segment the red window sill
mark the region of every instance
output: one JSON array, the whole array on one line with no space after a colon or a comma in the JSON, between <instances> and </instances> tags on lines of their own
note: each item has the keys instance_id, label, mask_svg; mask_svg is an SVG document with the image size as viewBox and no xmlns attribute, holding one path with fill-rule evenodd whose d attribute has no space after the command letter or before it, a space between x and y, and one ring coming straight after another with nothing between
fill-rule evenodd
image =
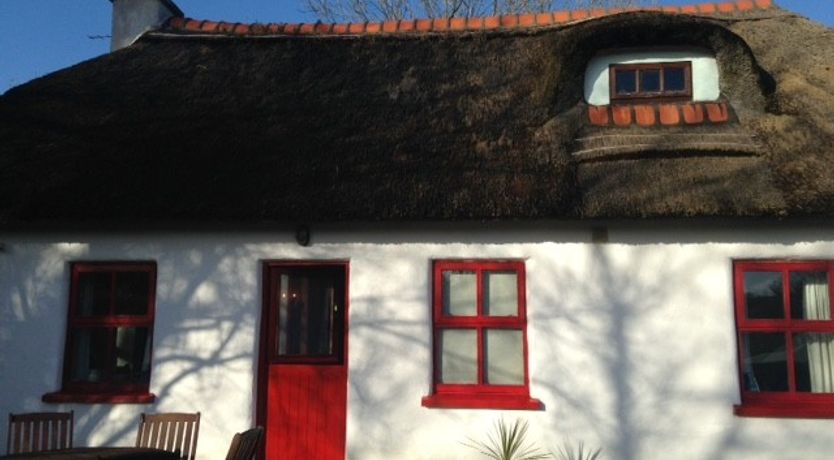
<instances>
[{"instance_id":1,"label":"red window sill","mask_svg":"<svg viewBox=\"0 0 834 460\"><path fill-rule=\"evenodd\" d=\"M761 404L763 403L751 404L734 405L734 414L738 416L747 417L793 418L822 419L834 419L834 405L828 404L794 403L789 405L785 404Z\"/></svg>"},{"instance_id":2,"label":"red window sill","mask_svg":"<svg viewBox=\"0 0 834 460\"><path fill-rule=\"evenodd\" d=\"M539 400L528 396L488 395L474 395L470 394L466 395L456 394L436 394L426 396L422 398L422 406L430 408L486 409L529 410L540 410L544 409L544 404Z\"/></svg>"},{"instance_id":3,"label":"red window sill","mask_svg":"<svg viewBox=\"0 0 834 460\"><path fill-rule=\"evenodd\" d=\"M155 394L151 393L125 394L120 394L104 393L100 394L92 393L81 393L54 392L42 395L42 401L48 403L72 403L93 404L100 403L123 404L146 404L154 402L156 398Z\"/></svg>"}]
</instances>

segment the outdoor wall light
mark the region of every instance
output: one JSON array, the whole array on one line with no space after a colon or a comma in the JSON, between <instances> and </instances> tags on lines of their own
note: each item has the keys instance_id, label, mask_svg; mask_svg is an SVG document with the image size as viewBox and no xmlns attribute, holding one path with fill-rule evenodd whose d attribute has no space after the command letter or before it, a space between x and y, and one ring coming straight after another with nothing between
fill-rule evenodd
<instances>
[{"instance_id":1,"label":"outdoor wall light","mask_svg":"<svg viewBox=\"0 0 834 460\"><path fill-rule=\"evenodd\" d=\"M299 225L295 231L295 238L297 243L301 246L305 247L310 245L310 228L306 225Z\"/></svg>"}]
</instances>

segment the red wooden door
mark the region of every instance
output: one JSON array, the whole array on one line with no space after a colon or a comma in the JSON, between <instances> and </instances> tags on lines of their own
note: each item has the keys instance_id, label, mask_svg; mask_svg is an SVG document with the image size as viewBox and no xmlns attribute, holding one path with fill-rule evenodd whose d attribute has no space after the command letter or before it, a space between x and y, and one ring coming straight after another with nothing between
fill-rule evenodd
<instances>
[{"instance_id":1,"label":"red wooden door","mask_svg":"<svg viewBox=\"0 0 834 460\"><path fill-rule=\"evenodd\" d=\"M265 454L267 460L345 460L347 373L346 349L347 287L347 263L266 263L265 278L266 362L261 391L265 399L265 416L261 416L266 428Z\"/></svg>"}]
</instances>

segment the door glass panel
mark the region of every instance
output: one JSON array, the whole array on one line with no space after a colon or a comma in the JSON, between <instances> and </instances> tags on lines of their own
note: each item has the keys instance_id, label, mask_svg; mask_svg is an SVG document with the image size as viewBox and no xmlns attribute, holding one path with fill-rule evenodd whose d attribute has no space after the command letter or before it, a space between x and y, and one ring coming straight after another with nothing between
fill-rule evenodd
<instances>
[{"instance_id":1,"label":"door glass panel","mask_svg":"<svg viewBox=\"0 0 834 460\"><path fill-rule=\"evenodd\" d=\"M132 383L148 383L150 374L150 349L149 332L147 327L117 327L116 332L115 360L114 380L119 382Z\"/></svg>"},{"instance_id":2,"label":"door glass panel","mask_svg":"<svg viewBox=\"0 0 834 460\"><path fill-rule=\"evenodd\" d=\"M831 312L829 295L828 274L825 272L792 272L790 275L790 288L791 316L793 319L816 320L831 320Z\"/></svg>"},{"instance_id":3,"label":"door glass panel","mask_svg":"<svg viewBox=\"0 0 834 460\"><path fill-rule=\"evenodd\" d=\"M748 319L779 319L784 318L782 276L782 272L746 272L744 275L744 284L746 303L746 313Z\"/></svg>"},{"instance_id":4,"label":"door glass panel","mask_svg":"<svg viewBox=\"0 0 834 460\"><path fill-rule=\"evenodd\" d=\"M834 393L834 334L828 333L802 333L794 335L794 356L796 372L796 391L818 393Z\"/></svg>"},{"instance_id":5,"label":"door glass panel","mask_svg":"<svg viewBox=\"0 0 834 460\"><path fill-rule=\"evenodd\" d=\"M518 292L517 275L514 273L500 273L488 272L484 274L484 288L486 295L484 301L484 314L491 316L516 316L518 313Z\"/></svg>"},{"instance_id":6,"label":"door glass panel","mask_svg":"<svg viewBox=\"0 0 834 460\"><path fill-rule=\"evenodd\" d=\"M677 92L683 91L686 89L685 74L684 68L678 67L670 67L664 69L664 91Z\"/></svg>"},{"instance_id":7,"label":"door glass panel","mask_svg":"<svg viewBox=\"0 0 834 460\"><path fill-rule=\"evenodd\" d=\"M98 316L109 315L111 273L81 272L78 276L78 314L83 317Z\"/></svg>"},{"instance_id":8,"label":"door glass panel","mask_svg":"<svg viewBox=\"0 0 834 460\"><path fill-rule=\"evenodd\" d=\"M661 88L660 87L660 69L644 69L640 71L640 92L659 92Z\"/></svg>"},{"instance_id":9,"label":"door glass panel","mask_svg":"<svg viewBox=\"0 0 834 460\"><path fill-rule=\"evenodd\" d=\"M615 88L616 94L622 95L635 93L637 90L637 83L636 70L617 70L615 73Z\"/></svg>"},{"instance_id":10,"label":"door glass panel","mask_svg":"<svg viewBox=\"0 0 834 460\"><path fill-rule=\"evenodd\" d=\"M331 270L311 269L307 270L289 270L278 276L279 288L277 303L277 337L276 344L278 356L294 356L323 357L336 356L339 350L337 341L339 334L336 323L343 305L344 298L339 271Z\"/></svg>"},{"instance_id":11,"label":"door glass panel","mask_svg":"<svg viewBox=\"0 0 834 460\"><path fill-rule=\"evenodd\" d=\"M110 328L81 328L73 330L73 345L72 356L73 360L72 373L72 381L97 382L107 379L109 342Z\"/></svg>"},{"instance_id":12,"label":"door glass panel","mask_svg":"<svg viewBox=\"0 0 834 460\"><path fill-rule=\"evenodd\" d=\"M473 316L477 315L477 278L475 272L454 272L448 271L443 273L443 309L444 315L455 316Z\"/></svg>"},{"instance_id":13,"label":"door glass panel","mask_svg":"<svg viewBox=\"0 0 834 460\"><path fill-rule=\"evenodd\" d=\"M147 314L150 282L148 272L120 272L116 274L116 292L115 315L143 315Z\"/></svg>"},{"instance_id":14,"label":"door glass panel","mask_svg":"<svg viewBox=\"0 0 834 460\"><path fill-rule=\"evenodd\" d=\"M486 384L520 385L524 384L524 368L522 332L518 330L489 329L485 331L485 342Z\"/></svg>"},{"instance_id":15,"label":"door glass panel","mask_svg":"<svg viewBox=\"0 0 834 460\"><path fill-rule=\"evenodd\" d=\"M440 330L441 369L440 382L455 384L473 384L477 383L478 366L477 361L477 334L476 330L454 329Z\"/></svg>"},{"instance_id":16,"label":"door glass panel","mask_svg":"<svg viewBox=\"0 0 834 460\"><path fill-rule=\"evenodd\" d=\"M745 333L743 337L743 383L746 391L788 391L788 377L785 335L781 333Z\"/></svg>"}]
</instances>

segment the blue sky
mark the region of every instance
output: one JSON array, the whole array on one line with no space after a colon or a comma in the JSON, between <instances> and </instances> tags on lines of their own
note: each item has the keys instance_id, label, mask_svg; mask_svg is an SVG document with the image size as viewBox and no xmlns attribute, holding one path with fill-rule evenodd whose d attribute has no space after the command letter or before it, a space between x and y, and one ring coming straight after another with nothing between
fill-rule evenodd
<instances>
[{"instance_id":1,"label":"blue sky","mask_svg":"<svg viewBox=\"0 0 834 460\"><path fill-rule=\"evenodd\" d=\"M0 0L0 93L37 77L108 52L110 39L90 38L97 36L109 35L111 7L109 0ZM301 9L302 2L298 0L174 0L188 17L245 22L314 22L315 18ZM778 5L834 27L834 0L775 0ZM660 4L677 5L700 3L704 0L662 0Z\"/></svg>"}]
</instances>

